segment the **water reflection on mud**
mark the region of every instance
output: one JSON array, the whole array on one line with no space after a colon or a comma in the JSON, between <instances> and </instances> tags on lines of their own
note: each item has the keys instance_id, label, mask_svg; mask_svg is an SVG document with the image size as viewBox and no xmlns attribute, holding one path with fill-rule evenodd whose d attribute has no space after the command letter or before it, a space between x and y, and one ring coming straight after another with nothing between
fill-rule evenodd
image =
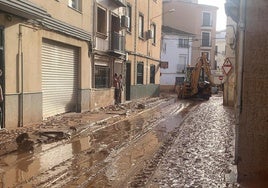
<instances>
[{"instance_id":1,"label":"water reflection on mud","mask_svg":"<svg viewBox=\"0 0 268 188\"><path fill-rule=\"evenodd\" d=\"M134 118L122 121L94 132L88 132L81 135L66 143L58 143L44 144L35 149L33 153L14 153L0 158L0 185L3 187L14 187L18 186L25 187L31 186L36 187L49 187L53 185L63 186L67 183L70 186L85 185L89 186L98 185L109 186L112 180L116 185L120 185L119 179L127 179L127 177L133 175L134 172L130 170L134 165L136 169L145 160L152 156L155 151L159 148L166 135L179 125L182 119L183 109L187 108L188 104L174 106L172 109L155 109L139 115Z\"/></svg>"}]
</instances>

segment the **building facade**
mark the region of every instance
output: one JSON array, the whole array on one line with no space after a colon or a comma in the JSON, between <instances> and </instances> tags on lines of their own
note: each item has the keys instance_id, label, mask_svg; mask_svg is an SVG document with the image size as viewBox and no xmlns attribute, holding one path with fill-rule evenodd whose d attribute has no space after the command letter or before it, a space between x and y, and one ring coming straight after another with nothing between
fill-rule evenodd
<instances>
[{"instance_id":1,"label":"building facade","mask_svg":"<svg viewBox=\"0 0 268 188\"><path fill-rule=\"evenodd\" d=\"M0 66L3 72L0 82L4 92L4 101L1 105L3 121L1 126L9 129L40 121L54 115L69 112L81 112L113 104L115 101L114 97L113 76L116 73L123 76L124 89L122 93L122 101L139 98L159 95L160 72L160 51L162 16L162 0L148 0L144 1L132 0L96 0L92 1L84 0L55 0L51 1L33 0L22 1L6 0L0 0L1 61Z\"/></svg>"},{"instance_id":2,"label":"building facade","mask_svg":"<svg viewBox=\"0 0 268 188\"><path fill-rule=\"evenodd\" d=\"M91 70L91 63L88 52L88 47L91 40L91 11L87 9L93 7L90 1L74 1L42 1L38 0L24 1L1 0L0 2L1 48L1 68L3 72L1 83L4 93L4 102L2 103L3 121L2 127L13 128L26 124L39 121L52 115L72 111L81 111L89 109L88 100L84 91L89 92L90 84L87 71Z\"/></svg>"},{"instance_id":3,"label":"building facade","mask_svg":"<svg viewBox=\"0 0 268 188\"><path fill-rule=\"evenodd\" d=\"M93 17L92 21L93 25L92 48L91 50L92 70L91 78L92 82L92 86L89 93L90 93L89 99L90 109L98 108L104 106L114 104L114 97L113 76L116 72L119 76L121 74L125 78L125 33L126 24L125 11L126 4L125 0L94 0L93 3ZM122 95L123 102L125 98L124 95Z\"/></svg>"},{"instance_id":4,"label":"building facade","mask_svg":"<svg viewBox=\"0 0 268 188\"><path fill-rule=\"evenodd\" d=\"M19 1L9 0L0 0L0 29L1 37L0 39L1 49L0 67L3 72L0 80L4 95L4 101L1 105L2 113L3 117L1 127L10 129L27 124L40 121L46 118L57 114L69 112L81 112L86 111L103 106L114 104L114 89L112 85L112 79L115 72L123 75L125 55L124 47L125 43L124 32L125 26L120 24L126 3L122 0L93 1L83 0L54 0L50 1L36 0Z\"/></svg>"},{"instance_id":5,"label":"building facade","mask_svg":"<svg viewBox=\"0 0 268 188\"><path fill-rule=\"evenodd\" d=\"M236 160L238 168L238 179L242 187L267 187L268 183L267 179L268 175L268 160L267 156L268 150L268 128L267 124L268 120L268 101L267 97L268 89L268 75L267 73L268 69L266 57L267 53L267 44L268 38L267 33L268 29L267 24L268 1L240 0L228 0L226 4L226 13L237 23L237 29L235 37L236 41L233 46L236 54L236 65L235 69L236 85L235 87L236 91L235 105L237 122L237 133Z\"/></svg>"},{"instance_id":6,"label":"building facade","mask_svg":"<svg viewBox=\"0 0 268 188\"><path fill-rule=\"evenodd\" d=\"M127 55L126 62L126 99L129 100L140 98L142 97L157 96L159 95L160 73L160 67L159 69L160 59L161 28L162 24L162 0L127 0L126 16L129 18L129 25L126 31L126 51Z\"/></svg>"},{"instance_id":7,"label":"building facade","mask_svg":"<svg viewBox=\"0 0 268 188\"><path fill-rule=\"evenodd\" d=\"M192 48L192 39L194 36L193 34L178 30L167 26L162 26L162 41L161 58L162 64L160 71L161 71L160 76L160 91L174 91L175 85L178 83L183 81L185 77L186 67L190 65L191 60Z\"/></svg>"},{"instance_id":8,"label":"building facade","mask_svg":"<svg viewBox=\"0 0 268 188\"><path fill-rule=\"evenodd\" d=\"M216 26L216 19L217 7L205 5L198 4L197 1L190 1L172 0L168 0L163 2L163 12L167 11L171 9L175 9L175 12L172 14L167 14L163 15L163 25L167 26L193 34L196 36L193 41L192 48L192 55L191 59L192 59L191 65L194 66L197 61L198 57L200 57L202 53L206 53L211 65L212 70L216 69L215 60L215 48Z\"/></svg>"}]
</instances>

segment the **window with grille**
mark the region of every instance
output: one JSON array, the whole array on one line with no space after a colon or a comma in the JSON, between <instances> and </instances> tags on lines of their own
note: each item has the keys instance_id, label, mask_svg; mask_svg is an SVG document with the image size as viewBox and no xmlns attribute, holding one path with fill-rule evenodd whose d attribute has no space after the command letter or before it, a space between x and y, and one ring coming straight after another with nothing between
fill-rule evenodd
<instances>
[{"instance_id":1,"label":"window with grille","mask_svg":"<svg viewBox=\"0 0 268 188\"><path fill-rule=\"evenodd\" d=\"M106 10L100 7L98 7L97 10L97 32L105 36L107 35L107 15Z\"/></svg>"},{"instance_id":2,"label":"window with grille","mask_svg":"<svg viewBox=\"0 0 268 188\"><path fill-rule=\"evenodd\" d=\"M203 26L212 26L211 15L211 13L207 12L203 12Z\"/></svg>"},{"instance_id":3,"label":"window with grille","mask_svg":"<svg viewBox=\"0 0 268 188\"><path fill-rule=\"evenodd\" d=\"M178 47L181 48L189 48L189 40L188 39L184 39L180 38L179 41Z\"/></svg>"},{"instance_id":4,"label":"window with grille","mask_svg":"<svg viewBox=\"0 0 268 188\"><path fill-rule=\"evenodd\" d=\"M150 83L153 84L155 83L155 65L150 65Z\"/></svg>"},{"instance_id":5,"label":"window with grille","mask_svg":"<svg viewBox=\"0 0 268 188\"><path fill-rule=\"evenodd\" d=\"M95 65L95 71L94 69L95 77L95 88L109 88L110 86L110 67L106 66Z\"/></svg>"},{"instance_id":6,"label":"window with grille","mask_svg":"<svg viewBox=\"0 0 268 188\"><path fill-rule=\"evenodd\" d=\"M143 62L138 62L137 67L137 84L143 84L143 78L144 70L144 66Z\"/></svg>"},{"instance_id":7,"label":"window with grille","mask_svg":"<svg viewBox=\"0 0 268 188\"><path fill-rule=\"evenodd\" d=\"M211 46L210 39L210 33L208 32L202 32L202 46L205 47L210 47Z\"/></svg>"}]
</instances>

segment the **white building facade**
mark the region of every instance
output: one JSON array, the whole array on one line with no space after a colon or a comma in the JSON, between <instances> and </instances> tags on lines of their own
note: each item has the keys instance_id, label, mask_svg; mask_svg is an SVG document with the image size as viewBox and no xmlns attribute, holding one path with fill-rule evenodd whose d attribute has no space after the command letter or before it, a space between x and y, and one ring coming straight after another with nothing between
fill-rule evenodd
<instances>
[{"instance_id":1,"label":"white building facade","mask_svg":"<svg viewBox=\"0 0 268 188\"><path fill-rule=\"evenodd\" d=\"M191 64L192 46L193 34L178 30L167 26L162 26L162 42L161 59L162 65L161 63L160 76L160 91L174 91L175 86L178 82L182 82L184 80L186 67Z\"/></svg>"}]
</instances>

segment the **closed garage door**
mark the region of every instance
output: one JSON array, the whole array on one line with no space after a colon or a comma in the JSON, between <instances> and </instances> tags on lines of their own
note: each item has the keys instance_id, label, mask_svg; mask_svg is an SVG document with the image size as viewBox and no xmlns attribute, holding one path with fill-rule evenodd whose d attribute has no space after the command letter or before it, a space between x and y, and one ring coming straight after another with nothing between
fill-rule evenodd
<instances>
[{"instance_id":1,"label":"closed garage door","mask_svg":"<svg viewBox=\"0 0 268 188\"><path fill-rule=\"evenodd\" d=\"M79 60L78 55L78 49L74 47L51 41L45 39L42 44L42 81L43 103L43 118L44 118L58 114L72 111L76 111L77 103L77 87L78 83L77 74L77 69Z\"/></svg>"}]
</instances>

